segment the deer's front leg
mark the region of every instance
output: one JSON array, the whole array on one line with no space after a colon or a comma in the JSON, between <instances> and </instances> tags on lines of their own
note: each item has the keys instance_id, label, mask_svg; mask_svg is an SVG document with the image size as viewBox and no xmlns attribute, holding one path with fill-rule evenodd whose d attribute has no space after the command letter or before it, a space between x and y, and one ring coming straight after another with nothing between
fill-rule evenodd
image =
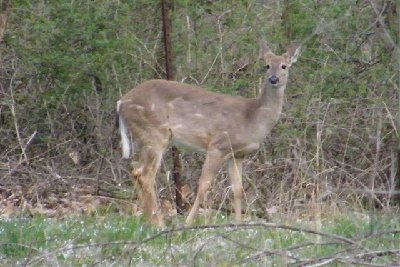
<instances>
[{"instance_id":1,"label":"deer's front leg","mask_svg":"<svg viewBox=\"0 0 400 267\"><path fill-rule=\"evenodd\" d=\"M215 149L207 152L206 158L204 163L198 185L197 195L194 203L186 220L186 225L191 225L196 216L197 215L200 203L204 202L206 192L207 192L215 176L219 170L224 161L224 154L219 150Z\"/></svg>"},{"instance_id":2,"label":"deer's front leg","mask_svg":"<svg viewBox=\"0 0 400 267\"><path fill-rule=\"evenodd\" d=\"M242 165L243 159L241 158L233 158L229 160L229 164L228 168L229 174L231 180L233 193L234 195L234 203L233 203L235 214L235 222L240 224L241 220L241 203L243 194L242 175Z\"/></svg>"}]
</instances>

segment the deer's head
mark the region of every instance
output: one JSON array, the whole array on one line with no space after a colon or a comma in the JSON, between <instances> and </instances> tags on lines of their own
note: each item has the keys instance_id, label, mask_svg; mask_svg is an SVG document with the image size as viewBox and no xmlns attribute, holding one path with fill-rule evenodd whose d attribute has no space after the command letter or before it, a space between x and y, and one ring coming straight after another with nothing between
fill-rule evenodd
<instances>
[{"instance_id":1,"label":"deer's head","mask_svg":"<svg viewBox=\"0 0 400 267\"><path fill-rule=\"evenodd\" d=\"M296 62L298 57L300 53L301 45L293 45L283 54L278 56L274 54L265 42L261 43L260 57L264 60L265 64L266 72L267 72L266 83L272 87L277 88L285 87L288 79L288 71L292 64Z\"/></svg>"}]
</instances>

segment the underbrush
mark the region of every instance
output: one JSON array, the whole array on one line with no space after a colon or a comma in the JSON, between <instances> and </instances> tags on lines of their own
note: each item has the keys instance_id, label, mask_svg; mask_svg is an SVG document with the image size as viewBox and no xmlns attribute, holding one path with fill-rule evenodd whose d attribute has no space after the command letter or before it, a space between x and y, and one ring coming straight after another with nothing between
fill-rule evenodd
<instances>
[{"instance_id":1,"label":"underbrush","mask_svg":"<svg viewBox=\"0 0 400 267\"><path fill-rule=\"evenodd\" d=\"M333 216L328 213L313 220L306 220L288 215L283 216L273 222L253 221L235 225L228 222L228 218L220 215L212 216L207 220L212 224L204 224L203 217L198 220L199 224L189 227L180 226L184 218L175 218L165 230L156 229L146 224L141 216L129 216L112 214L91 216L80 216L59 218L31 217L14 217L0 222L0 265L27 266L68 266L85 265L108 266L112 265L135 266L188 266L233 266L237 265L256 266L303 266L336 264L343 266L364 264L368 266L395 266L400 264L400 214L370 214L359 212L347 212Z\"/></svg>"}]
</instances>

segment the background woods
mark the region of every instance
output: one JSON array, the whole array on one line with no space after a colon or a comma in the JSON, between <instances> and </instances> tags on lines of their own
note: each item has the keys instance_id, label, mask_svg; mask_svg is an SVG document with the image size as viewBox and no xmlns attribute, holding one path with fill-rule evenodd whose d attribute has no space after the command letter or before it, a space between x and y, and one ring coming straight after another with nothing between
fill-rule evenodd
<instances>
[{"instance_id":1,"label":"background woods","mask_svg":"<svg viewBox=\"0 0 400 267\"><path fill-rule=\"evenodd\" d=\"M175 0L172 7L172 41L175 58L175 79L202 86L214 91L249 97L257 95L262 79L262 63L259 59L259 41L264 38L279 54L294 40L303 43L302 55L291 72L282 118L260 150L245 162L246 213L264 217L266 213L300 211L315 204L336 208L370 208L389 209L399 202L400 174L397 166L400 158L399 129L400 118L399 83L400 58L399 35L399 2L386 0L348 1L275 0L207 1ZM130 200L136 197L130 185L129 163L120 159L119 141L114 122L116 100L125 92L147 79L165 77L164 69L160 2L143 0L54 1L3 0L0 9L0 210L3 216L20 212L57 214L65 212L91 212L101 203L113 204L112 209L137 209ZM214 209L230 207L231 195L225 173L221 171L211 194ZM182 155L185 179L194 187L201 167L202 155L187 152ZM174 192L169 177L171 158L166 156L159 174L158 190L165 200L172 199Z\"/></svg>"},{"instance_id":2,"label":"background woods","mask_svg":"<svg viewBox=\"0 0 400 267\"><path fill-rule=\"evenodd\" d=\"M302 53L291 71L280 121L258 151L244 161L244 224L230 225L232 194L226 171L221 169L208 197L210 207L193 227L180 227L184 216L167 216L167 230L155 229L143 222L139 205L130 174L130 162L121 160L120 142L115 123L116 101L126 92L144 80L166 77L160 1L98 0L94 1L60 0L0 0L0 266L79 266L83 265L126 266L325 266L400 266L399 232L400 150L399 136L400 114L400 24L398 0L206 0L171 0L172 41L174 60L174 78L219 92L250 97L256 96L264 78L259 46L261 40L266 40L276 54L280 54L294 41L302 44ZM157 190L163 210L167 215L175 215L172 158L168 153L164 158L157 179ZM181 190L191 203L204 155L186 151L181 156L186 186Z\"/></svg>"}]
</instances>

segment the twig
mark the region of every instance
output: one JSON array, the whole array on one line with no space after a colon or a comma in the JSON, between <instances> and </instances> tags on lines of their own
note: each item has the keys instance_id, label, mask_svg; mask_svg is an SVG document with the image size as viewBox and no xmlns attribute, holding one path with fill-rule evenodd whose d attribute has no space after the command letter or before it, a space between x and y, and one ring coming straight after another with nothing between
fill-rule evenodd
<instances>
[{"instance_id":1,"label":"twig","mask_svg":"<svg viewBox=\"0 0 400 267\"><path fill-rule=\"evenodd\" d=\"M290 252L296 250L303 249L310 246L325 246L342 244L339 242L307 242L305 243L299 244L287 247L284 250L289 253ZM258 259L259 258L263 256L267 256L271 255L271 251L263 251L260 253L258 253L250 256L246 258L243 262L247 262ZM292 255L289 256L297 261L295 262L299 262L301 261L299 258L295 257ZM286 255L285 255L286 257L288 256Z\"/></svg>"},{"instance_id":2,"label":"twig","mask_svg":"<svg viewBox=\"0 0 400 267\"><path fill-rule=\"evenodd\" d=\"M223 49L223 45L224 31L223 26L221 22L225 15L231 13L231 9L229 9L225 11L217 17L218 30L219 46L220 63L221 65L222 74L224 74L226 73L224 60ZM224 79L223 82L224 84Z\"/></svg>"},{"instance_id":3,"label":"twig","mask_svg":"<svg viewBox=\"0 0 400 267\"><path fill-rule=\"evenodd\" d=\"M356 240L360 241L364 239L373 238L371 237L376 237L389 234L394 234L392 235L400 234L400 229L388 229L390 230L386 230L372 233L364 236Z\"/></svg>"},{"instance_id":4,"label":"twig","mask_svg":"<svg viewBox=\"0 0 400 267\"><path fill-rule=\"evenodd\" d=\"M381 11L379 11L377 6L376 5L373 0L369 0L369 2L372 8L377 16L376 20L379 24L379 29L381 29L382 37L382 41L392 49L394 50L394 54L393 55L395 59L396 59L398 64L400 64L400 48L396 43L391 36L383 19L383 14L386 9L387 3L384 3L384 5Z\"/></svg>"},{"instance_id":5,"label":"twig","mask_svg":"<svg viewBox=\"0 0 400 267\"><path fill-rule=\"evenodd\" d=\"M221 51L219 50L212 63L206 74L202 80L201 80L200 84L203 84L206 80L208 77L208 76L213 68L217 60L221 53Z\"/></svg>"},{"instance_id":6,"label":"twig","mask_svg":"<svg viewBox=\"0 0 400 267\"><path fill-rule=\"evenodd\" d=\"M11 107L10 107L14 125L15 130L17 139L21 149L21 153L20 164L22 161L28 161L28 158L25 151L25 146L24 146L20 135L19 130L18 122L15 109L15 100L14 95L13 84L16 72L14 72L10 80L9 87L11 98Z\"/></svg>"}]
</instances>

